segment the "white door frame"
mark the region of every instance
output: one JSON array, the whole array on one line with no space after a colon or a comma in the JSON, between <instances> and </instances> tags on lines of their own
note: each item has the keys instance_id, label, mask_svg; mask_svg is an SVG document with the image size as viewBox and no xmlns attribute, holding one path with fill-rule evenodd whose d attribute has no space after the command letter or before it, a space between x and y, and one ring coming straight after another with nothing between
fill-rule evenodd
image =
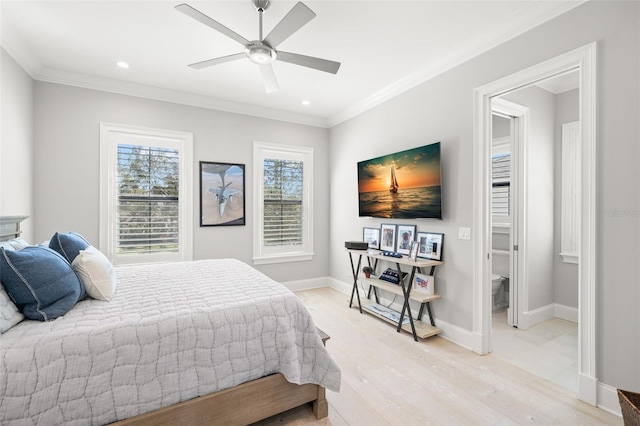
<instances>
[{"instance_id":1,"label":"white door frame","mask_svg":"<svg viewBox=\"0 0 640 426\"><path fill-rule=\"evenodd\" d=\"M526 241L527 219L526 212L527 198L523 195L527 193L527 170L525 158L529 137L530 108L499 98L491 98L492 115L494 112L511 117L511 184L510 199L511 223L509 243L510 261L510 280L509 285L510 289L508 317L507 321L508 325L522 326L524 324L523 313L529 310L527 281L524 277L527 269L526 244L522 244ZM514 250L514 245L518 245L518 251ZM489 327L489 336L492 331ZM491 336L488 340L492 343Z\"/></svg>"},{"instance_id":2,"label":"white door frame","mask_svg":"<svg viewBox=\"0 0 640 426\"><path fill-rule=\"evenodd\" d=\"M578 345L579 399L593 405L597 405L596 348L596 66L596 42L590 44L480 87L474 91L474 176L473 191L474 225L477 237L473 242L473 317L474 351L485 355L490 349L491 309L491 276L490 217L489 213L490 192L491 106L491 99L531 84L576 69L579 73L580 84L579 95L579 110L582 138L581 234L579 271L578 330Z\"/></svg>"}]
</instances>

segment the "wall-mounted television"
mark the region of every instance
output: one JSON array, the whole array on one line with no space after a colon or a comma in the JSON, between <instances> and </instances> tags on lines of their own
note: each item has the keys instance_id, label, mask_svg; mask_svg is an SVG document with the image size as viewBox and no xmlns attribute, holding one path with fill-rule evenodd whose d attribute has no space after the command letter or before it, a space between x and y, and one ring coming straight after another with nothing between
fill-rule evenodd
<instances>
[{"instance_id":1,"label":"wall-mounted television","mask_svg":"<svg viewBox=\"0 0 640 426\"><path fill-rule=\"evenodd\" d=\"M397 218L402 219L429 218L442 219L440 142L427 145L367 160L358 162L358 177L359 217Z\"/></svg>"}]
</instances>

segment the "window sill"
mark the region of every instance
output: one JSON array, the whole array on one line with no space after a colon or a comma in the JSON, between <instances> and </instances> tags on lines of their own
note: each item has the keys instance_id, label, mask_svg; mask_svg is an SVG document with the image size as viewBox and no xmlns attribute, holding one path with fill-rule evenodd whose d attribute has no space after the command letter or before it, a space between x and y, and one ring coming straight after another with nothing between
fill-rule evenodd
<instances>
[{"instance_id":1,"label":"window sill","mask_svg":"<svg viewBox=\"0 0 640 426\"><path fill-rule=\"evenodd\" d=\"M313 253L301 253L299 254L281 254L270 256L262 256L253 258L254 265L270 264L277 263L284 263L302 261L309 261L313 259Z\"/></svg>"},{"instance_id":2,"label":"window sill","mask_svg":"<svg viewBox=\"0 0 640 426\"><path fill-rule=\"evenodd\" d=\"M579 256L575 254L572 254L560 253L560 255L562 258L564 263L580 264L579 263Z\"/></svg>"}]
</instances>

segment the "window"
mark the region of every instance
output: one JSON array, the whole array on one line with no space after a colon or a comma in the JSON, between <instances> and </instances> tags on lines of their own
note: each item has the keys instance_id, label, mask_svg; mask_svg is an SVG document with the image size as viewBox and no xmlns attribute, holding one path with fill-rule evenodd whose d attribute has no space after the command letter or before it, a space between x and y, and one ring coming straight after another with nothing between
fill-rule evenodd
<instances>
[{"instance_id":1,"label":"window","mask_svg":"<svg viewBox=\"0 0 640 426\"><path fill-rule=\"evenodd\" d=\"M510 212L510 153L504 153L502 154L494 154L492 157L492 215L497 216L509 216Z\"/></svg>"},{"instance_id":2,"label":"window","mask_svg":"<svg viewBox=\"0 0 640 426\"><path fill-rule=\"evenodd\" d=\"M114 264L184 260L190 260L192 256L191 244L192 238L192 169L192 135L187 133L150 129L119 125L101 124L101 176L100 241L101 249Z\"/></svg>"},{"instance_id":3,"label":"window","mask_svg":"<svg viewBox=\"0 0 640 426\"><path fill-rule=\"evenodd\" d=\"M492 179L491 200L492 216L509 216L510 212L511 192L510 194L511 172L511 138L508 136L493 139L492 146ZM504 222L504 218L496 218L497 222Z\"/></svg>"},{"instance_id":4,"label":"window","mask_svg":"<svg viewBox=\"0 0 640 426\"><path fill-rule=\"evenodd\" d=\"M312 232L312 207L311 186L313 171L313 150L309 148L278 145L254 142L254 191L256 195L254 199L254 228L257 232L254 241L254 263L258 264L310 260L313 255Z\"/></svg>"}]
</instances>

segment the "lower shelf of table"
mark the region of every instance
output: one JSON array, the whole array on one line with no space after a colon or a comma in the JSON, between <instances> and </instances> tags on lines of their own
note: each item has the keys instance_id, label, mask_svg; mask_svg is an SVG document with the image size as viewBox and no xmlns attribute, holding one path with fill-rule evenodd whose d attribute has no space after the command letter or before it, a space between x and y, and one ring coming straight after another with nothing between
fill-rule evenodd
<instances>
[{"instance_id":1,"label":"lower shelf of table","mask_svg":"<svg viewBox=\"0 0 640 426\"><path fill-rule=\"evenodd\" d=\"M416 332L417 337L424 339L431 336L439 334L442 330L429 324L423 322L419 320L414 320L414 324ZM362 310L376 317L392 324L397 327L397 322L385 317L370 309L366 306L362 306ZM408 333L412 334L411 324L408 322L402 326L402 329Z\"/></svg>"}]
</instances>

